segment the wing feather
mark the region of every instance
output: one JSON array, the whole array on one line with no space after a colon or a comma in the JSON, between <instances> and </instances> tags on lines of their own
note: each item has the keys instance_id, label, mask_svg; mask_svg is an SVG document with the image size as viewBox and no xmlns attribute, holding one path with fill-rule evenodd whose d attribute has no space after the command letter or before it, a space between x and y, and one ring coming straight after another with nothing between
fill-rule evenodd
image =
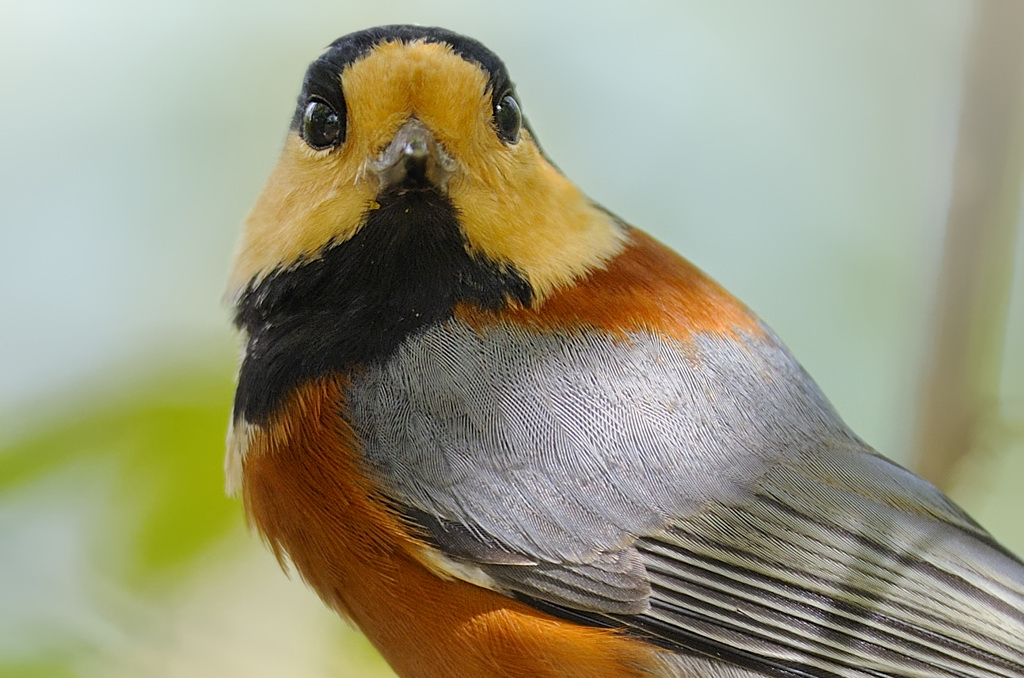
<instances>
[{"instance_id":1,"label":"wing feather","mask_svg":"<svg viewBox=\"0 0 1024 678\"><path fill-rule=\"evenodd\" d=\"M1019 678L1024 675L1024 567L938 490L874 452L848 430L804 372L771 335L740 340L698 336L685 348L641 332L621 340L589 334L543 335L506 325L480 332L454 323L426 331L404 346L388 364L368 370L347 394L352 421L364 445L368 469L392 493L389 498L424 533L428 548L444 555L434 562L459 562L450 575L484 572L487 585L571 621L624 630L672 652L674 662L706 661L722 667L721 676L758 674L786 678Z\"/></svg>"}]
</instances>

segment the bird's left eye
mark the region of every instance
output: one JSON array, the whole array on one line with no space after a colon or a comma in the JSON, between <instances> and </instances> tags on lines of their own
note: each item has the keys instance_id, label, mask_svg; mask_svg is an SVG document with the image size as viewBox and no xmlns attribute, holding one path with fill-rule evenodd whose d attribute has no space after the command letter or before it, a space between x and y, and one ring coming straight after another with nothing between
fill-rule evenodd
<instances>
[{"instance_id":1,"label":"bird's left eye","mask_svg":"<svg viewBox=\"0 0 1024 678\"><path fill-rule=\"evenodd\" d=\"M505 143L514 144L518 142L522 123L522 115L516 99L511 94L507 94L494 106L494 119L498 135Z\"/></svg>"}]
</instances>

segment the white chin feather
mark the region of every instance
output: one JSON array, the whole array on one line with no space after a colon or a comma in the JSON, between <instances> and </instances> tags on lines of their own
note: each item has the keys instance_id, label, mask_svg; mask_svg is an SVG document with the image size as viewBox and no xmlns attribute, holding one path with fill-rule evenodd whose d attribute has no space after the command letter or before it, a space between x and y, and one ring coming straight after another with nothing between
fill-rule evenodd
<instances>
[{"instance_id":1,"label":"white chin feather","mask_svg":"<svg viewBox=\"0 0 1024 678\"><path fill-rule=\"evenodd\" d=\"M237 496L241 490L242 486L243 471L245 458L251 442L259 429L257 425L250 424L243 419L236 420L232 419L229 424L226 442L226 453L224 462L225 482L225 491L230 496Z\"/></svg>"}]
</instances>

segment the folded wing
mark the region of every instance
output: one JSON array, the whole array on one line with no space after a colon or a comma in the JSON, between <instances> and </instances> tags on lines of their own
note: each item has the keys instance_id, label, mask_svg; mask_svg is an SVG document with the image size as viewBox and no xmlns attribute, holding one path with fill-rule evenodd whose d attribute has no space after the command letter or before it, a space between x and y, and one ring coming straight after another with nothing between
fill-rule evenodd
<instances>
[{"instance_id":1,"label":"folded wing","mask_svg":"<svg viewBox=\"0 0 1024 678\"><path fill-rule=\"evenodd\" d=\"M352 422L362 441L369 471L393 493L389 498L422 533L438 563L452 574L529 602L541 610L581 623L619 628L675 653L682 673L692 657L771 676L938 677L1024 676L1024 567L935 488L873 452L846 428L805 373L773 337L696 336L684 346L644 332L620 338L584 333L553 335L502 324L482 331L452 321L413 338L385 365L367 369L347 393Z\"/></svg>"}]
</instances>

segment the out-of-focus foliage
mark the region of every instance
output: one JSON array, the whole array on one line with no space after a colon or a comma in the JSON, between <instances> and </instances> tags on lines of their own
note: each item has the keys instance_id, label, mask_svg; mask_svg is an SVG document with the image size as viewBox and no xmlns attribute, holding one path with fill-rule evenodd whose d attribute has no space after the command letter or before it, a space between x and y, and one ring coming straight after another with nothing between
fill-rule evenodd
<instances>
[{"instance_id":1,"label":"out-of-focus foliage","mask_svg":"<svg viewBox=\"0 0 1024 678\"><path fill-rule=\"evenodd\" d=\"M115 542L104 544L98 559L109 559L112 554L120 556L114 565L123 582L144 586L193 562L199 552L238 526L239 507L224 495L222 471L215 461L223 454L223 441L232 390L231 371L186 369L169 371L114 393L108 402L101 397L74 410L69 419L44 427L39 433L0 452L0 493L25 485L63 467L98 466L108 471L111 481L106 487L108 506L95 529L97 535L111 535L117 525Z\"/></svg>"}]
</instances>

